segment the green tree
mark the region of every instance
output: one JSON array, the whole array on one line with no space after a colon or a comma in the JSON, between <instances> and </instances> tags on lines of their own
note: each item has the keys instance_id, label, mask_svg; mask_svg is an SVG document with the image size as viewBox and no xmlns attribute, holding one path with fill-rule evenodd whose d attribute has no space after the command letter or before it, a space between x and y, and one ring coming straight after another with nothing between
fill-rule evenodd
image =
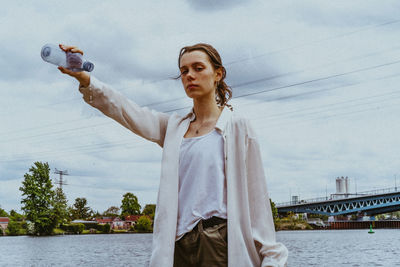
<instances>
[{"instance_id":1,"label":"green tree","mask_svg":"<svg viewBox=\"0 0 400 267\"><path fill-rule=\"evenodd\" d=\"M1 205L0 208L0 217L9 217L9 215L5 210L1 208Z\"/></svg>"},{"instance_id":2,"label":"green tree","mask_svg":"<svg viewBox=\"0 0 400 267\"><path fill-rule=\"evenodd\" d=\"M136 215L140 214L141 208L141 206L138 201L137 197L133 194L129 192L123 195L123 196L121 208L121 214L125 216L128 215Z\"/></svg>"},{"instance_id":3,"label":"green tree","mask_svg":"<svg viewBox=\"0 0 400 267\"><path fill-rule=\"evenodd\" d=\"M19 234L22 227L21 226L19 222L14 221L10 221L7 227L6 231L7 235L9 235L14 236Z\"/></svg>"},{"instance_id":4,"label":"green tree","mask_svg":"<svg viewBox=\"0 0 400 267\"><path fill-rule=\"evenodd\" d=\"M146 204L142 212L144 215L148 215L152 220L154 219L156 206L155 204Z\"/></svg>"},{"instance_id":5,"label":"green tree","mask_svg":"<svg viewBox=\"0 0 400 267\"><path fill-rule=\"evenodd\" d=\"M138 220L134 228L135 228L135 231L140 232L151 232L152 230L152 222L150 218L144 215L138 219Z\"/></svg>"},{"instance_id":6,"label":"green tree","mask_svg":"<svg viewBox=\"0 0 400 267\"><path fill-rule=\"evenodd\" d=\"M22 193L23 198L21 202L23 211L25 212L27 220L31 221L33 224L33 233L39 235L50 235L55 227L56 222L52 207L54 195L53 186L49 175L50 169L48 163L36 162L34 164L24 176L24 180L21 187L19 189Z\"/></svg>"},{"instance_id":7,"label":"green tree","mask_svg":"<svg viewBox=\"0 0 400 267\"><path fill-rule=\"evenodd\" d=\"M274 202L270 199L270 203L273 217L273 219L277 219L278 217L278 211L276 207Z\"/></svg>"},{"instance_id":8,"label":"green tree","mask_svg":"<svg viewBox=\"0 0 400 267\"><path fill-rule=\"evenodd\" d=\"M57 226L61 223L67 223L68 219L68 206L66 197L64 193L61 188L57 188L55 191L54 204L54 212L56 220L56 224Z\"/></svg>"},{"instance_id":9,"label":"green tree","mask_svg":"<svg viewBox=\"0 0 400 267\"><path fill-rule=\"evenodd\" d=\"M103 212L103 216L108 217L118 217L120 213L120 208L115 206L112 206L107 209L107 210Z\"/></svg>"},{"instance_id":10,"label":"green tree","mask_svg":"<svg viewBox=\"0 0 400 267\"><path fill-rule=\"evenodd\" d=\"M10 219L14 221L20 221L20 222L25 220L25 219L24 215L20 214L19 213L12 209L10 212Z\"/></svg>"},{"instance_id":11,"label":"green tree","mask_svg":"<svg viewBox=\"0 0 400 267\"><path fill-rule=\"evenodd\" d=\"M94 218L98 218L102 216L102 214L98 211L96 211L92 210L92 217Z\"/></svg>"},{"instance_id":12,"label":"green tree","mask_svg":"<svg viewBox=\"0 0 400 267\"><path fill-rule=\"evenodd\" d=\"M70 210L71 214L72 220L77 219L87 219L91 217L92 213L91 208L86 206L87 205L87 201L86 198L76 198L74 203Z\"/></svg>"}]
</instances>

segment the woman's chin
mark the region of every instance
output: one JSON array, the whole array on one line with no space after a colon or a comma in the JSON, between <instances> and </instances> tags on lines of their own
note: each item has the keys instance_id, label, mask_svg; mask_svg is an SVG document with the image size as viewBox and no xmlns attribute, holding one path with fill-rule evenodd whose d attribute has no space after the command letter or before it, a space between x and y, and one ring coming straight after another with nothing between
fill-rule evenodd
<instances>
[{"instance_id":1,"label":"woman's chin","mask_svg":"<svg viewBox=\"0 0 400 267\"><path fill-rule=\"evenodd\" d=\"M192 91L187 92L189 91L186 91L187 98L188 97L192 99L194 99L199 97L201 96L197 93Z\"/></svg>"},{"instance_id":2,"label":"woman's chin","mask_svg":"<svg viewBox=\"0 0 400 267\"><path fill-rule=\"evenodd\" d=\"M201 99L210 97L208 96L210 95L203 93L205 92L201 92L193 90L194 91L186 91L186 95L190 98L194 100L197 99Z\"/></svg>"}]
</instances>

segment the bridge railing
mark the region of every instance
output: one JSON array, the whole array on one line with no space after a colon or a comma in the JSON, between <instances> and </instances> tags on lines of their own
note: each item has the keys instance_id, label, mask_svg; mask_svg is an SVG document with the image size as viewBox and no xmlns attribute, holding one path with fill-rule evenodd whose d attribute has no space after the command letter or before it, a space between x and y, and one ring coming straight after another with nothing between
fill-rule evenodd
<instances>
[{"instance_id":1,"label":"bridge railing","mask_svg":"<svg viewBox=\"0 0 400 267\"><path fill-rule=\"evenodd\" d=\"M277 207L306 204L311 203L327 201L332 200L336 200L345 199L353 197L366 196L384 194L399 192L400 192L400 187L393 187L391 188L379 189L367 191L360 192L351 194L352 193L346 194L331 194L330 196L302 200L285 202L277 203L276 206Z\"/></svg>"}]
</instances>

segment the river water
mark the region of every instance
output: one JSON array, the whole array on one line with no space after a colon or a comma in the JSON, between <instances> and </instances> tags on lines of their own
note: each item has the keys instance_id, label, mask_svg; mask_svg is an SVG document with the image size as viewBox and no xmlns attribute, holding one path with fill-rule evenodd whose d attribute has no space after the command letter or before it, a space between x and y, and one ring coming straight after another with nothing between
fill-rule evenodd
<instances>
[{"instance_id":1,"label":"river water","mask_svg":"<svg viewBox=\"0 0 400 267\"><path fill-rule=\"evenodd\" d=\"M73 235L46 237L29 237L25 236L15 237L0 237L0 266L147 266L151 252L152 234L110 234L108 235ZM305 231L281 231L277 233L277 239L286 245L289 250L289 257L288 266L302 267L307 266L358 266L362 267L379 266L386 266L391 267L400 266L400 229L377 229L374 234L368 234L367 230L337 230Z\"/></svg>"}]
</instances>

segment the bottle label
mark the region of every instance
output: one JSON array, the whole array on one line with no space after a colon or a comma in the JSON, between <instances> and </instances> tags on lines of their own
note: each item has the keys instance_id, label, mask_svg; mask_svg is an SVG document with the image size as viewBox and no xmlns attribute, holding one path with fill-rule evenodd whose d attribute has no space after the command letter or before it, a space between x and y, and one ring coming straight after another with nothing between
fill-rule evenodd
<instances>
[{"instance_id":1,"label":"bottle label","mask_svg":"<svg viewBox=\"0 0 400 267\"><path fill-rule=\"evenodd\" d=\"M67 52L66 55L67 62L68 68L73 70L76 69L81 69L82 67L82 55L79 53L75 53Z\"/></svg>"}]
</instances>

